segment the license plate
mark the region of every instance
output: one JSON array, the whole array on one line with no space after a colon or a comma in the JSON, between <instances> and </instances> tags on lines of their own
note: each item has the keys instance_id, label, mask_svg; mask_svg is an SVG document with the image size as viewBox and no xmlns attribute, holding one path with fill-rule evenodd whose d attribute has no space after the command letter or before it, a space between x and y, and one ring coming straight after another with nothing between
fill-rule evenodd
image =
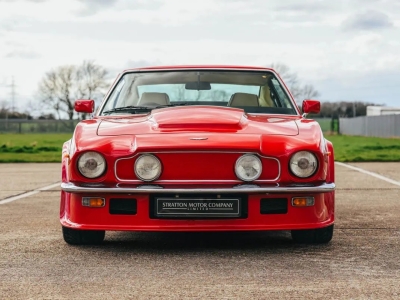
<instances>
[{"instance_id":1,"label":"license plate","mask_svg":"<svg viewBox=\"0 0 400 300\"><path fill-rule=\"evenodd\" d=\"M205 199L183 198L156 198L156 215L158 216L182 218L199 217L240 217L241 212L240 209L240 199Z\"/></svg>"}]
</instances>

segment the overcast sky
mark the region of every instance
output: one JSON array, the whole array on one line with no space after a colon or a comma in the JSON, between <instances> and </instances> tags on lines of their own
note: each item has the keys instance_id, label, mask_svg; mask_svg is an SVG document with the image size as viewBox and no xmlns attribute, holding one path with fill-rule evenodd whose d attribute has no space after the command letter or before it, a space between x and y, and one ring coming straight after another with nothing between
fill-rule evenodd
<instances>
[{"instance_id":1,"label":"overcast sky","mask_svg":"<svg viewBox=\"0 0 400 300\"><path fill-rule=\"evenodd\" d=\"M400 0L339 0L333 1L301 0L94 0L0 0L0 102L9 99L11 78L15 79L18 105L20 109L28 100L33 100L39 81L45 72L63 64L79 64L86 59L91 59L109 69L111 77L115 77L119 71L131 67L154 65L189 64L225 64L267 66L273 63L284 63L297 73L303 83L312 84L321 94L320 101L354 100L382 103L391 106L400 106Z\"/></svg>"}]
</instances>

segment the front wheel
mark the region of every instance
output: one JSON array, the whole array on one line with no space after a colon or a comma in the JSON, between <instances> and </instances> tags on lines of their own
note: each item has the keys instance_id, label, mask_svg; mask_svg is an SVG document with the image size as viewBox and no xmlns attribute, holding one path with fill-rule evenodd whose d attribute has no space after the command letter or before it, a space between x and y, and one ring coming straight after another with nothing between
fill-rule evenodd
<instances>
[{"instance_id":1,"label":"front wheel","mask_svg":"<svg viewBox=\"0 0 400 300\"><path fill-rule=\"evenodd\" d=\"M315 229L299 230L292 230L291 233L292 239L297 243L321 244L330 242L333 236L333 233L334 225L332 225L327 227Z\"/></svg>"},{"instance_id":2,"label":"front wheel","mask_svg":"<svg viewBox=\"0 0 400 300\"><path fill-rule=\"evenodd\" d=\"M65 241L69 244L74 245L88 245L99 244L103 242L105 235L105 231L97 230L81 230L73 229L66 227L62 226L63 237Z\"/></svg>"}]
</instances>

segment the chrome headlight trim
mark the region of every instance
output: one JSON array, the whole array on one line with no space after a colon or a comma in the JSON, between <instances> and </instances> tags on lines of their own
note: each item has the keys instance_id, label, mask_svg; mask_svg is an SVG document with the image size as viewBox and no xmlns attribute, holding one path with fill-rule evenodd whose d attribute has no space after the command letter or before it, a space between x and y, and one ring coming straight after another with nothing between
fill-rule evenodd
<instances>
[{"instance_id":1,"label":"chrome headlight trim","mask_svg":"<svg viewBox=\"0 0 400 300\"><path fill-rule=\"evenodd\" d=\"M290 159L289 166L289 168L292 174L299 178L308 178L314 175L316 172L318 168L318 160L316 156L316 155L309 151L300 151L295 153L294 153Z\"/></svg>"},{"instance_id":2,"label":"chrome headlight trim","mask_svg":"<svg viewBox=\"0 0 400 300\"><path fill-rule=\"evenodd\" d=\"M86 178L93 179L97 178L103 175L106 169L106 161L102 154L99 153L94 151L88 151L81 154L80 155L77 161L77 168L80 174Z\"/></svg>"},{"instance_id":3,"label":"chrome headlight trim","mask_svg":"<svg viewBox=\"0 0 400 300\"><path fill-rule=\"evenodd\" d=\"M237 177L241 180L248 182L256 180L259 178L262 172L262 163L258 156L251 154L244 154L238 158L235 164L235 173ZM252 168L255 172L255 174L251 176L246 178L241 174L239 173L243 172L243 165L245 162L245 160L247 160L248 168ZM249 161L253 159L253 164Z\"/></svg>"},{"instance_id":4,"label":"chrome headlight trim","mask_svg":"<svg viewBox=\"0 0 400 300\"><path fill-rule=\"evenodd\" d=\"M136 175L140 180L148 182L153 181L159 178L161 174L162 170L162 166L160 161L155 155L149 154L141 154L136 160L134 166L134 171ZM157 165L156 166L157 169L155 173L152 177L147 178L143 176L143 171L141 175L141 172L140 167L141 169L140 163L147 158L154 161L152 162Z\"/></svg>"}]
</instances>

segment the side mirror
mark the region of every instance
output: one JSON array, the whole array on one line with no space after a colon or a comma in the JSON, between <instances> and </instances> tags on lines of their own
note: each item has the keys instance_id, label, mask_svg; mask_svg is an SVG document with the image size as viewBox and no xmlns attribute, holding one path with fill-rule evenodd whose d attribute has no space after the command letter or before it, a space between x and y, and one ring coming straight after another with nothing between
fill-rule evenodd
<instances>
[{"instance_id":1,"label":"side mirror","mask_svg":"<svg viewBox=\"0 0 400 300\"><path fill-rule=\"evenodd\" d=\"M321 106L320 101L316 100L304 100L302 104L302 109L304 114L315 113L319 113L321 109Z\"/></svg>"},{"instance_id":2,"label":"side mirror","mask_svg":"<svg viewBox=\"0 0 400 300\"><path fill-rule=\"evenodd\" d=\"M76 112L85 113L93 113L95 104L94 100L84 100L80 99L75 101L74 108Z\"/></svg>"}]
</instances>

